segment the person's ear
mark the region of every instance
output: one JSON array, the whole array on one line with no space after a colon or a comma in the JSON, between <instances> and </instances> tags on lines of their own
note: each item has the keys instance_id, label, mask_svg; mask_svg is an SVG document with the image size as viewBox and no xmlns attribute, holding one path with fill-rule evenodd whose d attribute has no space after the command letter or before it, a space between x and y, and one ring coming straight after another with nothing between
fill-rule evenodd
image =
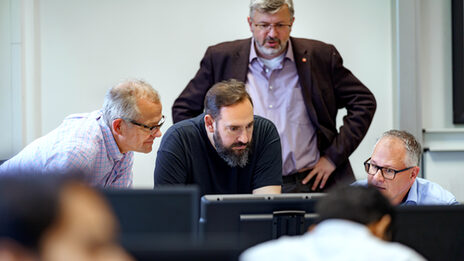
<instances>
[{"instance_id":1,"label":"person's ear","mask_svg":"<svg viewBox=\"0 0 464 261\"><path fill-rule=\"evenodd\" d=\"M204 117L205 127L208 132L213 133L214 133L214 120L211 115L207 114Z\"/></svg>"},{"instance_id":2,"label":"person's ear","mask_svg":"<svg viewBox=\"0 0 464 261\"><path fill-rule=\"evenodd\" d=\"M388 238L389 233L387 233L391 222L391 216L387 214L388 215L385 215L378 221L367 225L368 228L371 232L373 234L377 237L384 240L387 240Z\"/></svg>"},{"instance_id":3,"label":"person's ear","mask_svg":"<svg viewBox=\"0 0 464 261\"><path fill-rule=\"evenodd\" d=\"M113 133L117 134L118 135L122 135L125 129L125 127L122 119L118 118L118 119L113 120L112 125L112 129Z\"/></svg>"},{"instance_id":4,"label":"person's ear","mask_svg":"<svg viewBox=\"0 0 464 261\"><path fill-rule=\"evenodd\" d=\"M251 33L252 31L253 33L253 26L251 17L247 17L247 21L249 25Z\"/></svg>"},{"instance_id":5,"label":"person's ear","mask_svg":"<svg viewBox=\"0 0 464 261\"><path fill-rule=\"evenodd\" d=\"M414 181L418 175L420 170L420 168L421 167L415 166L411 172L410 175L410 179L411 177L412 181Z\"/></svg>"},{"instance_id":6,"label":"person's ear","mask_svg":"<svg viewBox=\"0 0 464 261\"><path fill-rule=\"evenodd\" d=\"M316 224L311 224L308 228L307 232L311 232L314 228L315 230L315 227L318 225Z\"/></svg>"}]
</instances>

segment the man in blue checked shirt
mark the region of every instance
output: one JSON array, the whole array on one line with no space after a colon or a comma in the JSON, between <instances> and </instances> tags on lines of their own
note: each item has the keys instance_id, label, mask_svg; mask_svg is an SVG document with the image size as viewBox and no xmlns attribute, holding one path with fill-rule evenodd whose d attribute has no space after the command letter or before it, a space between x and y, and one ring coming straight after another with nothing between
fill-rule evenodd
<instances>
[{"instance_id":1,"label":"man in blue checked shirt","mask_svg":"<svg viewBox=\"0 0 464 261\"><path fill-rule=\"evenodd\" d=\"M132 180L133 151L147 153L151 152L154 139L162 135L160 128L164 122L159 94L148 83L138 80L129 80L108 89L102 109L89 113L75 114L68 116L58 128L31 143L15 156L0 166L0 174L31 173L43 174L50 173L79 173L84 174L91 185L103 187L131 187Z\"/></svg>"},{"instance_id":2,"label":"man in blue checked shirt","mask_svg":"<svg viewBox=\"0 0 464 261\"><path fill-rule=\"evenodd\" d=\"M449 205L458 204L454 196L449 192L436 183L417 177L420 170L419 163L422 149L420 144L413 135L405 131L395 130L391 130L384 133L378 141L370 158L364 162L365 169L368 175L367 180L356 181L353 185L372 185L379 189L391 202L394 205Z\"/></svg>"}]
</instances>

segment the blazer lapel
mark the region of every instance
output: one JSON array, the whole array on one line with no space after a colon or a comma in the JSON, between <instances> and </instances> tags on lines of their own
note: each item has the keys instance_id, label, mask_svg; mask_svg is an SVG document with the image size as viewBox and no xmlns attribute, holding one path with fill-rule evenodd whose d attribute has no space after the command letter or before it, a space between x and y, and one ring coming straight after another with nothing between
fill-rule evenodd
<instances>
[{"instance_id":1,"label":"blazer lapel","mask_svg":"<svg viewBox=\"0 0 464 261\"><path fill-rule=\"evenodd\" d=\"M239 80L243 82L246 82L247 78L248 68L248 62L250 53L251 39L252 38L250 38L245 41L241 42L239 47L238 49L232 57L232 69L230 73L229 78L233 78Z\"/></svg>"},{"instance_id":2,"label":"blazer lapel","mask_svg":"<svg viewBox=\"0 0 464 261\"><path fill-rule=\"evenodd\" d=\"M308 113L313 124L317 128L319 128L318 120L315 108L312 101L314 88L312 80L311 60L311 56L309 51L304 47L299 45L297 39L291 38L292 45L296 64L298 72L300 85L302 93Z\"/></svg>"}]
</instances>

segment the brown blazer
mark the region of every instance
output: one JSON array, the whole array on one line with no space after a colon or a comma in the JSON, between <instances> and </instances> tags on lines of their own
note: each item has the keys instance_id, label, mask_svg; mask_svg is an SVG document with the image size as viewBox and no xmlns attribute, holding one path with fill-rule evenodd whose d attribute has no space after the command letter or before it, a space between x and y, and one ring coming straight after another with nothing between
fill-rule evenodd
<instances>
[{"instance_id":1,"label":"brown blazer","mask_svg":"<svg viewBox=\"0 0 464 261\"><path fill-rule=\"evenodd\" d=\"M357 147L365 135L372 120L376 107L376 102L373 95L343 64L342 58L334 46L319 41L292 37L291 41L300 83L308 114L317 131L318 147L321 155L329 158L337 167L327 182L327 188L338 182L350 183L355 180L348 158ZM251 38L218 44L208 48L200 64L200 69L173 104L172 113L174 122L193 117L202 113L204 108L203 103L207 91L214 83L233 78L245 82L247 77ZM346 108L347 114L343 120L344 124L338 133L336 126L336 116L339 108Z\"/></svg>"}]
</instances>

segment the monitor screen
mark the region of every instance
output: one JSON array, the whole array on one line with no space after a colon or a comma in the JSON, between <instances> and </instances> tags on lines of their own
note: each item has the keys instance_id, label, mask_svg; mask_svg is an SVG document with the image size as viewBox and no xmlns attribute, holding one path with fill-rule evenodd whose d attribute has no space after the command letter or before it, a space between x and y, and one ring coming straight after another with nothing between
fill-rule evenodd
<instances>
[{"instance_id":1,"label":"monitor screen","mask_svg":"<svg viewBox=\"0 0 464 261\"><path fill-rule=\"evenodd\" d=\"M428 260L464 260L464 205L455 205L453 206L443 205L441 206L411 206L397 207L396 215L392 230L393 241L399 242L408 246L414 249Z\"/></svg>"},{"instance_id":2,"label":"monitor screen","mask_svg":"<svg viewBox=\"0 0 464 261\"><path fill-rule=\"evenodd\" d=\"M200 229L200 236L205 242L214 241L226 241L241 247L247 247L285 235L300 235L307 231L308 227L314 222L317 216L314 212L315 204L319 198L325 195L322 193L303 193L301 194L259 195L206 195L202 197L201 202Z\"/></svg>"},{"instance_id":3,"label":"monitor screen","mask_svg":"<svg viewBox=\"0 0 464 261\"><path fill-rule=\"evenodd\" d=\"M464 27L464 0L451 0L451 12L452 34L452 69L453 91L452 95L453 99L453 123L457 124L464 123L464 104L462 101L464 97Z\"/></svg>"},{"instance_id":4,"label":"monitor screen","mask_svg":"<svg viewBox=\"0 0 464 261\"><path fill-rule=\"evenodd\" d=\"M121 240L123 244L133 245L144 241L159 242L168 244L172 241L196 241L198 237L199 191L197 187L179 186L167 186L154 189L114 190L104 190L103 192L113 209L120 223Z\"/></svg>"}]
</instances>

